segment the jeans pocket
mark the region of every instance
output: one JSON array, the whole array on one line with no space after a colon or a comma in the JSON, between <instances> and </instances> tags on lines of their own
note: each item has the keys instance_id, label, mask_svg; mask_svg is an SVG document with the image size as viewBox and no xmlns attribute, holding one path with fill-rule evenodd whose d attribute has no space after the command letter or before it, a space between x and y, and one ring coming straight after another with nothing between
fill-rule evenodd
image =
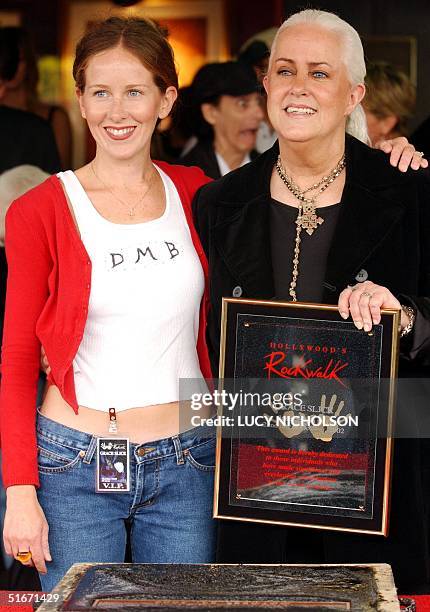
<instances>
[{"instance_id":1,"label":"jeans pocket","mask_svg":"<svg viewBox=\"0 0 430 612\"><path fill-rule=\"evenodd\" d=\"M184 454L189 464L197 469L204 471L215 471L215 445L216 441L215 437L212 437L206 441L184 450Z\"/></svg>"},{"instance_id":2,"label":"jeans pocket","mask_svg":"<svg viewBox=\"0 0 430 612\"><path fill-rule=\"evenodd\" d=\"M73 468L80 462L85 454L83 450L64 445L57 441L51 439L38 432L37 437L38 459L38 468L40 473L50 474L63 472Z\"/></svg>"}]
</instances>

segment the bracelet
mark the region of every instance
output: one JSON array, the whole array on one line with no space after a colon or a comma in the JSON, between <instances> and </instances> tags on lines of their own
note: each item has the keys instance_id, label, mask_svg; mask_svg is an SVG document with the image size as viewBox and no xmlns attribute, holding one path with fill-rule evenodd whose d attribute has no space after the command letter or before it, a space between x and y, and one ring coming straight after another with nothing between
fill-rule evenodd
<instances>
[{"instance_id":1,"label":"bracelet","mask_svg":"<svg viewBox=\"0 0 430 612\"><path fill-rule=\"evenodd\" d=\"M400 334L400 338L402 338L407 335L411 332L415 322L416 315L414 309L410 306L401 305L401 307L402 311L406 314L409 319L409 323L404 327Z\"/></svg>"}]
</instances>

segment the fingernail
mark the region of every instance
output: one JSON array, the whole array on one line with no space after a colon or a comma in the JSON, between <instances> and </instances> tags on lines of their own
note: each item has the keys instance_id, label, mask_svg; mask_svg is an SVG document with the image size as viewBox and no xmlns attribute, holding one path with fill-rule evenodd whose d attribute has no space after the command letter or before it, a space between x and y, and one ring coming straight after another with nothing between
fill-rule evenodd
<instances>
[{"instance_id":1,"label":"fingernail","mask_svg":"<svg viewBox=\"0 0 430 612\"><path fill-rule=\"evenodd\" d=\"M363 328L363 325L361 321L354 321L354 323L357 329L360 330Z\"/></svg>"},{"instance_id":2,"label":"fingernail","mask_svg":"<svg viewBox=\"0 0 430 612\"><path fill-rule=\"evenodd\" d=\"M340 312L340 314L343 319L347 319L349 315L347 314L349 313L344 312Z\"/></svg>"},{"instance_id":3,"label":"fingernail","mask_svg":"<svg viewBox=\"0 0 430 612\"><path fill-rule=\"evenodd\" d=\"M372 326L371 325L371 324L366 322L364 325L364 331L368 332L370 331Z\"/></svg>"}]
</instances>

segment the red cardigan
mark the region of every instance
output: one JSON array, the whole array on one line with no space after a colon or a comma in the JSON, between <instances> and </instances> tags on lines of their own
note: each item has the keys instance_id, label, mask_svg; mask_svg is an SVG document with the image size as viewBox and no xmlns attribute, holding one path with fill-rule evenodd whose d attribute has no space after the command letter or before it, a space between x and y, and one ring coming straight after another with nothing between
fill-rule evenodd
<instances>
[{"instance_id":1,"label":"red cardigan","mask_svg":"<svg viewBox=\"0 0 430 612\"><path fill-rule=\"evenodd\" d=\"M75 391L72 363L84 333L91 285L91 262L77 231L59 180L53 175L42 184L26 193L12 204L6 216L6 250L8 262L8 278L2 352L2 373L0 406L3 482L4 486L27 484L39 486L36 435L36 393L40 362L40 348L42 343L51 367L50 381L58 387L64 400L78 413L78 406ZM206 378L212 377L205 338L207 310L209 306L208 290L208 263L192 221L191 201L198 188L209 181L200 169L169 165L163 162L156 162L174 182L179 194L195 248L204 271L205 291L200 311L200 322L197 347L201 371Z\"/></svg>"}]
</instances>

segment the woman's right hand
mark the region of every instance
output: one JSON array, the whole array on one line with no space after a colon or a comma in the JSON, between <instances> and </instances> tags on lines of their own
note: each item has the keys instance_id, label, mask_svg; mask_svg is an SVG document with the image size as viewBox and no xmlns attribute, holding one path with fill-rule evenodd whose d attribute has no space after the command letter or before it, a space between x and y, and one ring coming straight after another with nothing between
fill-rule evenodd
<instances>
[{"instance_id":1,"label":"woman's right hand","mask_svg":"<svg viewBox=\"0 0 430 612\"><path fill-rule=\"evenodd\" d=\"M15 485L7 488L7 501L3 535L6 554L16 557L17 553L30 551L33 557L24 565L33 566L41 573L47 573L45 561L52 561L49 550L48 535L49 527L42 509L38 501L34 485Z\"/></svg>"},{"instance_id":2,"label":"woman's right hand","mask_svg":"<svg viewBox=\"0 0 430 612\"><path fill-rule=\"evenodd\" d=\"M51 371L51 367L50 366L43 346L41 346L40 368L40 369L45 373L47 377Z\"/></svg>"}]
</instances>

